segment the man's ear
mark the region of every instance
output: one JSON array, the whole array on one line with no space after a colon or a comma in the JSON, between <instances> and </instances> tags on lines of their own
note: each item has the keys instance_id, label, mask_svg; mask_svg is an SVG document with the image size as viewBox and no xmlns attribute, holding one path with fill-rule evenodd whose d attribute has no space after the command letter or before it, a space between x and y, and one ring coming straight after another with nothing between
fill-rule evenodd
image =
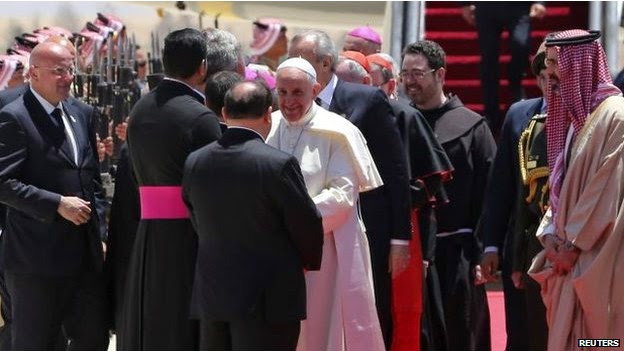
<instances>
[{"instance_id":1,"label":"man's ear","mask_svg":"<svg viewBox=\"0 0 624 351\"><path fill-rule=\"evenodd\" d=\"M32 67L30 67L28 71L28 75L31 80L38 81L39 79L38 71Z\"/></svg>"},{"instance_id":2,"label":"man's ear","mask_svg":"<svg viewBox=\"0 0 624 351\"><path fill-rule=\"evenodd\" d=\"M441 81L443 84L445 80L446 70L443 66L435 71L436 76L440 82Z\"/></svg>"},{"instance_id":3,"label":"man's ear","mask_svg":"<svg viewBox=\"0 0 624 351\"><path fill-rule=\"evenodd\" d=\"M315 99L321 91L321 87L320 83L316 82L313 84L312 91L313 99Z\"/></svg>"},{"instance_id":4,"label":"man's ear","mask_svg":"<svg viewBox=\"0 0 624 351\"><path fill-rule=\"evenodd\" d=\"M208 67L207 65L207 61L204 59L198 67L196 71L196 75L197 73L201 79L202 82L205 82L207 78L207 71Z\"/></svg>"},{"instance_id":5,"label":"man's ear","mask_svg":"<svg viewBox=\"0 0 624 351\"><path fill-rule=\"evenodd\" d=\"M273 109L272 111L272 106L269 106L266 112L263 117L263 121L266 123L271 124L272 120L272 116L271 116Z\"/></svg>"},{"instance_id":6,"label":"man's ear","mask_svg":"<svg viewBox=\"0 0 624 351\"><path fill-rule=\"evenodd\" d=\"M333 57L330 55L325 55L322 60L322 64L323 68L326 68L327 70L331 70L332 60L333 62Z\"/></svg>"},{"instance_id":7,"label":"man's ear","mask_svg":"<svg viewBox=\"0 0 624 351\"><path fill-rule=\"evenodd\" d=\"M222 117L225 124L227 125L228 123L228 118L225 107L222 107L221 114Z\"/></svg>"}]
</instances>

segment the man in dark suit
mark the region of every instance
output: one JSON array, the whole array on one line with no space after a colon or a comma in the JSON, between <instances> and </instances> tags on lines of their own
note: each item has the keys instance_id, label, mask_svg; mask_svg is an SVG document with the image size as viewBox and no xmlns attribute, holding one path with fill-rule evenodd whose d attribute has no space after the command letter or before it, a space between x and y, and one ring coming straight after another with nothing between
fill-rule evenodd
<instances>
[{"instance_id":1,"label":"man in dark suit","mask_svg":"<svg viewBox=\"0 0 624 351\"><path fill-rule=\"evenodd\" d=\"M95 148L95 134L90 118L93 109L86 105L66 102L73 76L73 57L67 49L56 43L48 42L37 45L30 57L30 88L24 95L8 105L0 113L0 139L4 141L0 147L0 201L8 207L2 243L2 263L12 307L12 349L52 349L57 338L59 329L63 326L70 341L70 349L106 350L108 344L106 302L101 271L103 260L101 223L104 219L100 200L102 194Z\"/></svg>"},{"instance_id":2,"label":"man in dark suit","mask_svg":"<svg viewBox=\"0 0 624 351\"><path fill-rule=\"evenodd\" d=\"M540 347L533 348L529 346L535 344L545 348L545 338L543 324L536 320L527 320L527 310L525 292L515 287L512 281L512 250L515 245L512 238L515 222L516 201L524 201L520 195L518 189L520 171L519 167L518 144L523 131L532 117L546 111L545 100L542 97L521 101L511 105L505 119L494 164L489 177L482 223L483 237L485 249L481 260L481 264L485 278L491 281L496 280L495 275L499 267L499 257L502 257L502 279L505 303L505 311L507 338L507 350L517 350L540 349ZM544 51L537 53L532 63L532 71L536 75L539 87L544 90L548 79L544 62ZM537 339L542 342L533 343Z\"/></svg>"},{"instance_id":3,"label":"man in dark suit","mask_svg":"<svg viewBox=\"0 0 624 351\"><path fill-rule=\"evenodd\" d=\"M9 350L11 342L10 337L11 312L10 297L7 290L3 272L0 268L0 311L4 324L0 329L0 350ZM24 94L28 90L29 86L26 84L18 87L0 91L0 111L4 107ZM6 215L6 206L0 202L0 244L2 239L1 234L5 227Z\"/></svg>"},{"instance_id":4,"label":"man in dark suit","mask_svg":"<svg viewBox=\"0 0 624 351\"><path fill-rule=\"evenodd\" d=\"M496 280L495 275L499 267L499 257L503 257L502 272L502 279L505 301L505 314L507 330L507 350L524 350L528 348L527 324L525 312L523 292L515 288L511 279L511 262L510 257L512 245L510 239L514 224L513 212L517 195L517 178L519 174L518 161L518 142L521 134L531 117L541 110L542 98L519 101L512 105L506 115L502 129L496 157L489 177L482 220L482 226L484 245L484 253L481 259L481 265L485 278L492 281Z\"/></svg>"},{"instance_id":5,"label":"man in dark suit","mask_svg":"<svg viewBox=\"0 0 624 351\"><path fill-rule=\"evenodd\" d=\"M7 289L4 274L0 268L0 288L1 312L4 325L0 329L0 351L10 349L11 339L10 341L11 330L11 299ZM0 92L0 110L11 102L22 96L25 92L29 90L29 84ZM64 350L67 344L67 340L62 330L59 330L59 334L55 348L55 350ZM79 109L84 108L86 105L71 96L62 102ZM96 207L100 213L102 219L105 214L107 202L104 196L95 198L100 203ZM6 206L0 203L0 231L4 230L6 217ZM106 234L106 220L100 220L100 231ZM94 122L95 109L91 109L89 118L90 124ZM2 238L0 235L0 246Z\"/></svg>"},{"instance_id":6,"label":"man in dark suit","mask_svg":"<svg viewBox=\"0 0 624 351\"><path fill-rule=\"evenodd\" d=\"M5 323L0 329L0 350L10 349L10 342L11 310L10 297L7 290L2 271L0 269L0 285L1 307L2 317ZM5 106L17 99L29 90L29 84L27 83L19 86L4 90L0 92L0 110ZM53 42L59 44L64 47L75 57L76 52L75 48L71 42L65 37L53 35L47 38L44 42ZM55 350L64 350L67 344L67 340L62 331L60 331ZM4 227L5 215L6 207L0 203L0 232ZM64 102L78 106L83 105L80 101L70 96ZM105 213L106 199L103 197L97 199L104 205L96 207L103 213ZM106 231L106 221L100 221L101 230ZM95 112L90 116L90 120L95 119L94 115Z\"/></svg>"},{"instance_id":7,"label":"man in dark suit","mask_svg":"<svg viewBox=\"0 0 624 351\"><path fill-rule=\"evenodd\" d=\"M360 129L367 141L371 154L384 182L383 187L361 194L362 213L370 245L376 303L386 347L389 348L392 333L391 329L390 274L396 275L406 268L409 260L410 213L407 170L405 154L391 108L385 95L381 90L368 86L341 81L334 73L337 60L337 53L334 44L326 33L318 30L310 30L297 35L292 39L289 51L289 57L302 57L311 63L317 72L317 79L322 89L317 99L323 108L344 116Z\"/></svg>"},{"instance_id":8,"label":"man in dark suit","mask_svg":"<svg viewBox=\"0 0 624 351\"><path fill-rule=\"evenodd\" d=\"M181 196L181 186L184 162L191 152L219 138L221 134L217 116L204 105L203 87L207 70L205 37L197 30L187 28L172 32L165 39L163 54L165 77L158 87L139 100L130 113L127 138L129 155L139 188L141 208L141 217L127 272L125 300L122 305L123 323L118 329L118 349L131 350L151 350L156 349L187 350L196 348L197 322L190 319L189 311L197 245L197 235L193 229Z\"/></svg>"},{"instance_id":9,"label":"man in dark suit","mask_svg":"<svg viewBox=\"0 0 624 351\"><path fill-rule=\"evenodd\" d=\"M193 308L201 320L201 350L223 349L228 350L260 349L273 350L295 350L300 330L300 320L306 318L306 301L304 269L316 270L320 269L323 238L322 221L314 203L309 196L296 158L266 145L264 141L271 127L272 96L268 88L259 82L242 82L234 86L226 95L223 113L229 127L221 139L192 153L186 161L183 182L183 196L199 238L199 244L194 289Z\"/></svg>"}]
</instances>

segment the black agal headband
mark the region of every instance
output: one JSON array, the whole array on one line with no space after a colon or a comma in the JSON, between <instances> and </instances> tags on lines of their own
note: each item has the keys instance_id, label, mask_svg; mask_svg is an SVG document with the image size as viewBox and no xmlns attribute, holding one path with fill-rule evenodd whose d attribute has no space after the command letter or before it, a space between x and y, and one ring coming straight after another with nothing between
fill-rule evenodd
<instances>
[{"instance_id":1,"label":"black agal headband","mask_svg":"<svg viewBox=\"0 0 624 351\"><path fill-rule=\"evenodd\" d=\"M600 30L589 30L587 34L564 38L546 38L545 43L545 47L560 46L565 46L578 45L592 42L600 38L601 34Z\"/></svg>"}]
</instances>

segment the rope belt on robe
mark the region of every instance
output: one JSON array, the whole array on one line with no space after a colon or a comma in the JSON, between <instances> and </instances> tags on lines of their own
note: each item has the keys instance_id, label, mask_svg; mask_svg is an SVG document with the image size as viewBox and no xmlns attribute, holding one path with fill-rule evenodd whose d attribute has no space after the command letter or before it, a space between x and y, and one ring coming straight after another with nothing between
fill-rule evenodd
<instances>
[{"instance_id":1,"label":"rope belt on robe","mask_svg":"<svg viewBox=\"0 0 624 351\"><path fill-rule=\"evenodd\" d=\"M190 218L188 211L182 199L182 190L181 186L140 186L139 190L141 209L141 220L160 219L186 219Z\"/></svg>"}]
</instances>

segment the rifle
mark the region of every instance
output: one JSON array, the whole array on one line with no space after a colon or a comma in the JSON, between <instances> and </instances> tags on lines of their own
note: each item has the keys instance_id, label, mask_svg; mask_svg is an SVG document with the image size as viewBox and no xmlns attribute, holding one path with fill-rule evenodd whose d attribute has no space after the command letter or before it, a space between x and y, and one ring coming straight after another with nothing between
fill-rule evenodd
<instances>
[{"instance_id":1,"label":"rifle","mask_svg":"<svg viewBox=\"0 0 624 351\"><path fill-rule=\"evenodd\" d=\"M162 63L160 57L160 46L159 42L158 33L154 34L152 31L151 36L151 47L153 55L148 52L147 54L148 62L148 73L146 77L150 91L154 89L161 82L164 77L162 67Z\"/></svg>"}]
</instances>

